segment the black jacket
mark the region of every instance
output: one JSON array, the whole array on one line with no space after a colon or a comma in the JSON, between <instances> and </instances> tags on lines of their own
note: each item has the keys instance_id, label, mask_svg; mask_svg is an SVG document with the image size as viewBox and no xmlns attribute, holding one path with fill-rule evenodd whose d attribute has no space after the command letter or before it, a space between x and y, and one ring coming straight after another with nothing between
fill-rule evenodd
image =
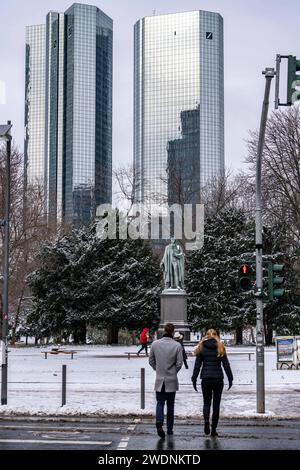
<instances>
[{"instance_id":1,"label":"black jacket","mask_svg":"<svg viewBox=\"0 0 300 470\"><path fill-rule=\"evenodd\" d=\"M203 342L201 353L197 357L195 362L192 380L196 380L198 377L201 368L202 366L201 375L201 379L223 379L223 373L221 365L222 364L227 376L229 382L233 382L233 377L229 362L227 358L226 354L222 357L217 357L217 343L215 339L210 339Z\"/></svg>"}]
</instances>

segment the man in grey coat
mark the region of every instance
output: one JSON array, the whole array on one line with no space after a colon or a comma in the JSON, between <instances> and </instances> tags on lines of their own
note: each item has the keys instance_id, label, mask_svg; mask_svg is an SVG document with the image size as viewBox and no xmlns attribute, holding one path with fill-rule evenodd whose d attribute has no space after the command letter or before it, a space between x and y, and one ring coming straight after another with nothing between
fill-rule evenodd
<instances>
[{"instance_id":1,"label":"man in grey coat","mask_svg":"<svg viewBox=\"0 0 300 470\"><path fill-rule=\"evenodd\" d=\"M150 353L149 362L150 366L156 371L156 376L155 387L157 404L156 409L156 424L157 432L160 437L165 437L165 433L163 429L164 415L164 408L166 402L167 404L167 434L173 435L174 413L174 407L176 391L179 389L179 385L177 375L182 366L183 362L182 348L180 344L173 339L174 331L174 325L170 323L165 325L163 337L159 340L153 342Z\"/></svg>"}]
</instances>

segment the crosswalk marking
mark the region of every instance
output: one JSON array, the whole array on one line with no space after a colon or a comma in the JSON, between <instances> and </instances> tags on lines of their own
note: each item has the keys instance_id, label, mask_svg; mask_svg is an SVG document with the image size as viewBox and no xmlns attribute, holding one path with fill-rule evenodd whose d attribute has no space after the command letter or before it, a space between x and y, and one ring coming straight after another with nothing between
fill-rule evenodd
<instances>
[{"instance_id":1,"label":"crosswalk marking","mask_svg":"<svg viewBox=\"0 0 300 470\"><path fill-rule=\"evenodd\" d=\"M127 435L126 435L122 438L121 439L118 445L117 450L126 450L130 439L130 435L128 435L128 433L130 434L135 430L138 420L134 420L134 424L129 425L127 429Z\"/></svg>"},{"instance_id":2,"label":"crosswalk marking","mask_svg":"<svg viewBox=\"0 0 300 470\"><path fill-rule=\"evenodd\" d=\"M34 426L34 431L55 431L59 432L68 431L86 431L84 432L91 431L96 431L100 432L104 431L120 431L120 427L77 427L65 426L60 427L44 426L38 427ZM6 429L10 430L19 429L32 429L33 425L0 425L0 429Z\"/></svg>"},{"instance_id":3,"label":"crosswalk marking","mask_svg":"<svg viewBox=\"0 0 300 470\"><path fill-rule=\"evenodd\" d=\"M0 443L24 443L29 444L27 443L36 444L55 444L76 445L91 445L104 446L108 446L112 444L112 441L90 441L68 440L45 440L13 439L0 439Z\"/></svg>"}]
</instances>

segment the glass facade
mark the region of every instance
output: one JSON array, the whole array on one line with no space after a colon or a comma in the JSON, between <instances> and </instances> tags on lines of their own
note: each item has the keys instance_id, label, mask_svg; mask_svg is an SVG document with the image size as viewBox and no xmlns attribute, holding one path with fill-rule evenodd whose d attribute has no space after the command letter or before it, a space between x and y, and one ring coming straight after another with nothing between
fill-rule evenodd
<instances>
[{"instance_id":1,"label":"glass facade","mask_svg":"<svg viewBox=\"0 0 300 470\"><path fill-rule=\"evenodd\" d=\"M223 21L220 14L202 11L180 13L142 18L135 24L134 33L134 167L136 182L136 200L145 201L148 197L152 198L153 194L174 199L167 187L168 177L166 173L169 164L174 169L180 160L182 169L192 163L195 169L195 179L192 183L193 188L203 186L215 175L224 171L224 98L223 55ZM185 171L184 181L186 189L188 171Z\"/></svg>"},{"instance_id":2,"label":"glass facade","mask_svg":"<svg viewBox=\"0 0 300 470\"><path fill-rule=\"evenodd\" d=\"M76 226L89 223L95 214L97 205L111 202L112 182L112 76L112 20L95 6L74 3L65 13L50 12L47 16L45 34L46 48L46 58L43 65L45 70L45 158L44 173L47 198L47 210L49 218L56 221L62 219Z\"/></svg>"},{"instance_id":3,"label":"glass facade","mask_svg":"<svg viewBox=\"0 0 300 470\"><path fill-rule=\"evenodd\" d=\"M195 204L200 203L200 161L199 157L200 151L200 128L199 124L200 114L199 104L195 110L181 111L181 131L182 137L168 142L167 149L167 172L168 194L168 200L169 204L177 203L184 204Z\"/></svg>"},{"instance_id":4,"label":"glass facade","mask_svg":"<svg viewBox=\"0 0 300 470\"><path fill-rule=\"evenodd\" d=\"M47 15L46 22L46 80L45 84L46 88L46 107L45 130L45 186L47 193L48 213L51 220L62 219L62 213L63 173L62 175L63 152L63 114L64 92L64 14L60 14L55 12L51 12Z\"/></svg>"},{"instance_id":5,"label":"glass facade","mask_svg":"<svg viewBox=\"0 0 300 470\"><path fill-rule=\"evenodd\" d=\"M25 146L24 150L25 172L28 181L34 183L38 182L43 184L45 167L44 163L45 143L45 56L46 52L45 45L45 24L26 27L25 65Z\"/></svg>"}]
</instances>

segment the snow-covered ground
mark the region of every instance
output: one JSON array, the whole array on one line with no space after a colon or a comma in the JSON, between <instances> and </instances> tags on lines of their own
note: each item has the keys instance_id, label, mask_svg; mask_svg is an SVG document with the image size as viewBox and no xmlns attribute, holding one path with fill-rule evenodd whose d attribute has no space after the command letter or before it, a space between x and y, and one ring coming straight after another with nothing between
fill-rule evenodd
<instances>
[{"instance_id":1,"label":"snow-covered ground","mask_svg":"<svg viewBox=\"0 0 300 470\"><path fill-rule=\"evenodd\" d=\"M147 358L126 358L125 351L137 351L137 347L105 346L84 346L75 348L78 351L73 360L67 355L50 355L46 361L41 351L46 348L23 347L10 349L9 362L8 405L0 407L0 414L93 415L135 415L140 414L152 416L155 409L155 395L153 390L155 375L148 363ZM254 348L242 348L227 348L227 350L234 377L234 385L229 392L225 386L221 408L222 417L253 417L257 416L256 409L255 356L249 361L248 356L235 354L239 352L255 352ZM265 356L266 382L266 415L272 417L300 417L300 370L276 370L276 354L274 348L267 348ZM202 415L202 395L193 391L191 380L194 357L188 357L189 369L182 369L179 374L180 388L176 400L176 416L193 417ZM62 364L67 364L67 405L61 408L61 378ZM140 373L144 366L146 374L146 410L140 410ZM103 357L120 355L123 357Z\"/></svg>"}]
</instances>

